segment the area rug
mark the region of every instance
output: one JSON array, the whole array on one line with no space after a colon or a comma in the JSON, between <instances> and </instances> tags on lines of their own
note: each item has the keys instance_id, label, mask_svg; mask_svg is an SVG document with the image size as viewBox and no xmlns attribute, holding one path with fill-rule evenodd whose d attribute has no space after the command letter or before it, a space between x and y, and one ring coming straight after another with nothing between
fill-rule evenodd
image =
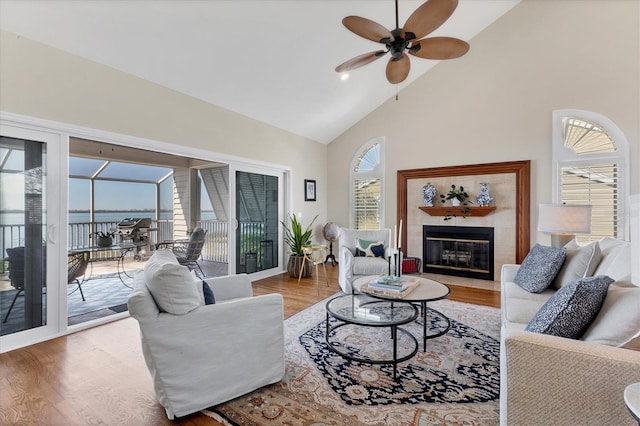
<instances>
[{"instance_id":1,"label":"area rug","mask_svg":"<svg viewBox=\"0 0 640 426\"><path fill-rule=\"evenodd\" d=\"M429 303L429 308L436 309L451 319L451 329L444 335L427 341L427 351L422 352L421 339L422 327L417 322L402 326L420 340L419 352L412 358L398 365L397 380L393 379L393 366L352 362L328 350L324 339L325 325L325 300L285 320L285 348L286 368L285 377L281 382L265 387L239 398L203 411L207 415L227 425L416 425L495 425L499 423L499 309L443 300ZM343 342L347 349L357 351L364 346L373 356L382 355L390 348L389 329L348 326L336 330L343 335L333 337ZM407 350L402 346L411 344L407 339L400 343L400 350ZM431 320L437 328L439 319Z\"/></svg>"}]
</instances>

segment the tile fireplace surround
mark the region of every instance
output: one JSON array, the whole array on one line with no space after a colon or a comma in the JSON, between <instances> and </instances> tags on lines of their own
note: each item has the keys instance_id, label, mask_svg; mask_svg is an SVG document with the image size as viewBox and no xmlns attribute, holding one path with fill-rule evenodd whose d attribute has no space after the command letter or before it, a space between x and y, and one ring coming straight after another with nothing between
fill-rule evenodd
<instances>
[{"instance_id":1,"label":"tile fireplace surround","mask_svg":"<svg viewBox=\"0 0 640 426\"><path fill-rule=\"evenodd\" d=\"M466 226L494 228L494 280L499 282L501 266L506 263L519 263L527 253L522 251L529 248L529 161L524 162L515 162L517 170L511 171L513 163L507 163L503 171L499 169L501 163L403 171L398 171L398 204L399 208L398 221L401 217L406 225L406 234L402 239L407 242L404 247L406 255L423 258L423 225L442 226ZM438 191L433 205L440 206L450 205L441 203L439 195L446 193L452 184L464 187L474 205L476 197L480 190L480 183L488 183L489 191L494 198L496 210L483 217L455 217L447 221L441 216L432 216L419 209L423 204L422 187L430 182ZM526 207L526 214L518 216L517 209L519 204ZM487 169L492 173L481 173Z\"/></svg>"}]
</instances>

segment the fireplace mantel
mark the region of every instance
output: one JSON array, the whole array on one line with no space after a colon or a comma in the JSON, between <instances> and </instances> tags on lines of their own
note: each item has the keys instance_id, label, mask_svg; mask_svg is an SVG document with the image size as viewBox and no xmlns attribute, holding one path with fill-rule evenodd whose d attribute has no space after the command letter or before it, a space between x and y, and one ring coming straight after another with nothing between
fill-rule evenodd
<instances>
[{"instance_id":1,"label":"fireplace mantel","mask_svg":"<svg viewBox=\"0 0 640 426\"><path fill-rule=\"evenodd\" d=\"M451 216L453 215L462 216L483 217L496 210L496 206L456 206L458 207L450 206L446 206L440 207L434 206L432 207L419 207L420 210L432 216Z\"/></svg>"}]
</instances>

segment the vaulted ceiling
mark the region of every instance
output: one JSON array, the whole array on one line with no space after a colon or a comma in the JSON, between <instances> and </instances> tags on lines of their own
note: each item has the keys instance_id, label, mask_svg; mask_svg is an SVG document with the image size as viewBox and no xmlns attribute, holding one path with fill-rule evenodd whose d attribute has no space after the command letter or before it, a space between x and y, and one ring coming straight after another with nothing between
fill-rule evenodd
<instances>
[{"instance_id":1,"label":"vaulted ceiling","mask_svg":"<svg viewBox=\"0 0 640 426\"><path fill-rule=\"evenodd\" d=\"M124 0L118 1L96 0L0 0L0 28L105 65L321 143L328 143L429 70L437 61L412 58L409 78L397 86L389 84L385 77L386 58L379 60L351 72L349 79L342 81L334 70L337 65L355 56L379 49L379 45L353 34L340 23L349 14L365 17L391 29L395 27L394 0ZM461 0L451 18L430 35L456 37L471 43L469 55L474 54L473 37L517 4L521 0ZM423 0L399 0L399 21L401 26ZM465 61L465 56L452 61Z\"/></svg>"}]
</instances>

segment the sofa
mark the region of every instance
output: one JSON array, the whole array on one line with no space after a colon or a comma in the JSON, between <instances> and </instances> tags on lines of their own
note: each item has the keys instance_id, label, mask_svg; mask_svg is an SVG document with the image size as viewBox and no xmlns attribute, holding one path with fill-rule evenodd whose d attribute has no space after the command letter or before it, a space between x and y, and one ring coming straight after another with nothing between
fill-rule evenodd
<instances>
[{"instance_id":1,"label":"sofa","mask_svg":"<svg viewBox=\"0 0 640 426\"><path fill-rule=\"evenodd\" d=\"M280 381L284 375L284 337L283 298L279 293L253 297L251 282L246 274L213 278L201 279L180 264L170 249L161 249L154 252L142 271L137 273L134 279L134 289L128 300L129 313L139 322L142 350L145 362L151 374L155 392L169 419L184 416L243 395L263 386Z\"/></svg>"},{"instance_id":2,"label":"sofa","mask_svg":"<svg viewBox=\"0 0 640 426\"><path fill-rule=\"evenodd\" d=\"M564 257L548 288L531 292L523 288L522 275L517 277L522 265L503 264L501 278L501 311L502 317L500 362L501 366L500 421L502 425L636 425L624 404L623 393L626 386L640 381L640 287L631 281L631 243L605 237L600 241L581 246L573 241L563 248ZM595 318L582 325L578 338L561 337L555 330L546 332L532 332L538 323L567 291L561 290L566 286L576 289L579 282L604 281L603 303L594 309ZM565 299L564 312L551 309L556 322L563 314L584 316L589 309L581 305L580 292L575 292ZM545 269L552 262L544 261L535 266L534 272ZM559 327L566 327L561 321Z\"/></svg>"},{"instance_id":3,"label":"sofa","mask_svg":"<svg viewBox=\"0 0 640 426\"><path fill-rule=\"evenodd\" d=\"M342 291L345 293L353 293L353 283L359 276L386 274L389 272L389 259L391 243L391 229L371 230L360 230L345 228L340 228L339 241L339 277L338 281Z\"/></svg>"}]
</instances>

